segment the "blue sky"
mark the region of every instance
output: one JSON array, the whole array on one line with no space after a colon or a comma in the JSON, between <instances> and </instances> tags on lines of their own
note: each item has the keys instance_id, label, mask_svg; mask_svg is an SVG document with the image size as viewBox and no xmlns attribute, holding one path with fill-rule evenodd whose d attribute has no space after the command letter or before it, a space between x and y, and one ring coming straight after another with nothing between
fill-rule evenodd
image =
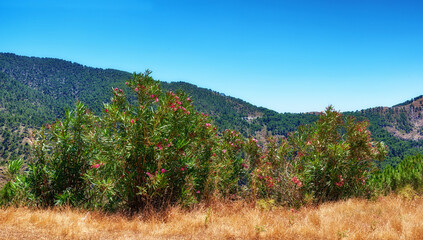
<instances>
[{"instance_id":1,"label":"blue sky","mask_svg":"<svg viewBox=\"0 0 423 240\"><path fill-rule=\"evenodd\" d=\"M331 103L337 110L348 111L380 106L390 106L423 94L423 1L359 0L274 0L203 0L190 1L140 0L99 1L21 0L1 0L0 5L0 52L12 52L20 55L59 58L76 62L93 67L112 68L133 72L141 72L148 68L152 70L155 78L165 81L184 81L215 90L279 112L297 112L320 111Z\"/></svg>"}]
</instances>

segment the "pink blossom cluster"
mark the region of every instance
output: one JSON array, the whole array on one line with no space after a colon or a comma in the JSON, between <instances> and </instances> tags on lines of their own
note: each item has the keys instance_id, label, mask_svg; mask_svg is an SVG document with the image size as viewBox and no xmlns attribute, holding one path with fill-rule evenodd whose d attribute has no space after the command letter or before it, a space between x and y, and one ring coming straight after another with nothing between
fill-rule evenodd
<instances>
[{"instance_id":1,"label":"pink blossom cluster","mask_svg":"<svg viewBox=\"0 0 423 240\"><path fill-rule=\"evenodd\" d=\"M173 110L175 113L178 109L182 109L184 113L190 114L190 112L184 107L182 107L182 102L178 99L180 99L180 97L176 95L171 91L170 92L169 90L168 95L173 97L175 101L176 102L170 102L169 104L169 108ZM187 100L189 102L192 100L188 97Z\"/></svg>"},{"instance_id":2,"label":"pink blossom cluster","mask_svg":"<svg viewBox=\"0 0 423 240\"><path fill-rule=\"evenodd\" d=\"M146 175L150 178L156 177L154 176L157 175L158 171L155 171L154 175L149 172L146 172ZM165 173L165 169L163 167L160 172L163 174Z\"/></svg>"},{"instance_id":3,"label":"pink blossom cluster","mask_svg":"<svg viewBox=\"0 0 423 240\"><path fill-rule=\"evenodd\" d=\"M269 176L265 176L266 182L268 187L271 188L273 187L274 183L273 184L273 179Z\"/></svg>"},{"instance_id":4,"label":"pink blossom cluster","mask_svg":"<svg viewBox=\"0 0 423 240\"><path fill-rule=\"evenodd\" d=\"M335 183L338 187L342 187L344 184L344 178L343 180L342 175L339 175L340 179L340 181Z\"/></svg>"},{"instance_id":5,"label":"pink blossom cluster","mask_svg":"<svg viewBox=\"0 0 423 240\"><path fill-rule=\"evenodd\" d=\"M103 163L96 163L98 164L94 164L90 166L91 170L93 168L98 169L101 165L102 167Z\"/></svg>"},{"instance_id":6,"label":"pink blossom cluster","mask_svg":"<svg viewBox=\"0 0 423 240\"><path fill-rule=\"evenodd\" d=\"M291 178L291 180L297 187L301 187L302 186L302 182L296 177L295 176Z\"/></svg>"}]
</instances>

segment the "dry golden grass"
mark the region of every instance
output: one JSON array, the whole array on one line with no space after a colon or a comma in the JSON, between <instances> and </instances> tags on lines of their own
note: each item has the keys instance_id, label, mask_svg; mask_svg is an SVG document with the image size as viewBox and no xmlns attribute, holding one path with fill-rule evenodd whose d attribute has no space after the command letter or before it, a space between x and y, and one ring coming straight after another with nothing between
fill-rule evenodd
<instances>
[{"instance_id":1,"label":"dry golden grass","mask_svg":"<svg viewBox=\"0 0 423 240\"><path fill-rule=\"evenodd\" d=\"M242 202L213 204L210 208L202 207L189 211L173 208L169 210L165 217L153 216L146 218L141 214L131 219L120 215L105 215L100 213L71 210L33 210L22 208L14 208L0 209L0 239L423 239L423 198L416 198L412 200L406 200L396 196L389 196L370 201L353 199L340 202L324 204L318 207L305 207L296 212L286 208L276 208L266 211Z\"/></svg>"}]
</instances>

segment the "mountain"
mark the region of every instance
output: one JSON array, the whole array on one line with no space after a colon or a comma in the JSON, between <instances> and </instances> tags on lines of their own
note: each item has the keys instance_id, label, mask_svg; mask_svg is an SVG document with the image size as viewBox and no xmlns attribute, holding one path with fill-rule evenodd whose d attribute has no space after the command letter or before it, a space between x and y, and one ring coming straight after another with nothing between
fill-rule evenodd
<instances>
[{"instance_id":1,"label":"mountain","mask_svg":"<svg viewBox=\"0 0 423 240\"><path fill-rule=\"evenodd\" d=\"M20 56L12 53L0 53L0 162L20 156L25 158L29 149L32 129L36 129L49 122L62 117L66 108L73 108L76 101L80 100L89 108L97 114L101 114L103 103L110 101L111 89L116 87L127 90L124 82L131 77L132 73L111 69L93 68L76 63L59 59ZM280 113L264 108L255 106L240 99L234 98L212 90L203 88L184 82L174 82L170 83L162 82L163 91L175 91L182 90L190 95L197 110L209 114L221 130L232 129L239 131L246 136L286 135L300 125L314 122L319 118L319 114L313 113L298 114L290 113ZM344 113L362 120L368 119L370 123L370 129L375 140L381 140L386 142L390 148L390 157L394 162L406 155L422 150L421 107L421 96L390 108L373 108L354 112Z\"/></svg>"},{"instance_id":2,"label":"mountain","mask_svg":"<svg viewBox=\"0 0 423 240\"><path fill-rule=\"evenodd\" d=\"M398 137L403 139L414 140L423 140L423 95L420 96L415 98L402 104L397 105L390 109L385 109L384 115L392 115L393 112L399 112L399 118L393 118L387 119L387 122L391 124L386 129L391 133ZM402 126L399 128L395 126Z\"/></svg>"},{"instance_id":3,"label":"mountain","mask_svg":"<svg viewBox=\"0 0 423 240\"><path fill-rule=\"evenodd\" d=\"M403 103L401 103L391 107L381 107L371 108L359 111L346 113L344 114L354 116L361 120L368 120L370 124L369 128L372 134L372 137L376 140L385 142L389 148L389 155L387 163L394 165L400 161L407 155L413 155L419 152L423 152L423 96L419 96Z\"/></svg>"}]
</instances>

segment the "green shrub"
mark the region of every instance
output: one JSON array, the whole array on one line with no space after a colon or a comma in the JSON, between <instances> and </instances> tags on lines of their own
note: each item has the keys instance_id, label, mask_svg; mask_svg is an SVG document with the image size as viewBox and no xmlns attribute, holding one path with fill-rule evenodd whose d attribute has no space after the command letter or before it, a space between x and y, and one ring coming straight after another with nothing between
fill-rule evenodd
<instances>
[{"instance_id":1,"label":"green shrub","mask_svg":"<svg viewBox=\"0 0 423 240\"><path fill-rule=\"evenodd\" d=\"M372 142L367 122L358 122L353 118L346 119L343 115L336 111L332 107L328 107L317 123L301 127L295 132L291 133L288 139L269 139L268 144L261 148L256 143L254 139L247 141L246 152L249 156L249 163L252 167L251 192L260 198L272 197L283 203L293 206L299 206L303 203L311 201L320 202L344 199L353 196L363 196L369 193L369 187L368 180L371 174L377 170L375 160L383 160L387 152L385 145L379 142Z\"/></svg>"},{"instance_id":2,"label":"green shrub","mask_svg":"<svg viewBox=\"0 0 423 240\"><path fill-rule=\"evenodd\" d=\"M416 155L407 157L398 164L395 168L388 164L384 169L379 171L372 175L371 182L372 186L374 190L383 194L387 194L391 192L395 192L399 191L404 187L408 188L412 188L418 192L422 192L423 186L423 154L418 154Z\"/></svg>"},{"instance_id":3,"label":"green shrub","mask_svg":"<svg viewBox=\"0 0 423 240\"><path fill-rule=\"evenodd\" d=\"M21 169L23 165L22 159L18 159L10 161L7 167L6 171L6 175L9 180L3 187L0 191L0 205L8 206L12 205L14 206L27 205L31 202L28 200L33 199L29 192L28 182L25 175L21 173Z\"/></svg>"},{"instance_id":4,"label":"green shrub","mask_svg":"<svg viewBox=\"0 0 423 240\"><path fill-rule=\"evenodd\" d=\"M347 198L353 196L362 196L369 190L367 182L371 174L377 170L375 160L381 161L387 154L387 150L384 144L380 142L371 142L371 133L367 130L368 122L358 122L352 117L345 119L343 115L336 111L330 106L326 110L318 121L310 126L302 127L290 137L294 150L297 155L293 159L296 163L297 174L302 183L302 188L305 192L314 194L314 199L318 202Z\"/></svg>"},{"instance_id":5,"label":"green shrub","mask_svg":"<svg viewBox=\"0 0 423 240\"><path fill-rule=\"evenodd\" d=\"M63 120L58 120L52 124L46 124L40 132L36 132L36 140L34 143L34 157L29 165L30 169L28 179L32 194L34 194L37 205L44 206L51 206L59 199L63 198L61 194L71 195L76 199L71 203L78 204L83 203L87 200L84 191L87 187L87 183L84 179L84 175L89 169L90 164L96 153L100 147L94 144L98 127L98 120L82 103L78 102L74 111L67 110Z\"/></svg>"},{"instance_id":6,"label":"green shrub","mask_svg":"<svg viewBox=\"0 0 423 240\"><path fill-rule=\"evenodd\" d=\"M111 104L105 104L105 113L101 120L102 135L97 144L102 148L96 154L91 162L91 168L84 176L92 187L89 191L93 202L99 203L103 206L112 204L111 208L117 204L133 210L148 207L158 208L177 203L188 205L197 202L200 197L210 194L207 184L210 173L212 151L216 141L216 129L208 117L195 111L189 97L182 93L163 93L160 88L160 83L152 79L149 71L143 74L135 74L133 78L126 83L137 96L137 102L133 104L128 103L122 90L114 89Z\"/></svg>"}]
</instances>

